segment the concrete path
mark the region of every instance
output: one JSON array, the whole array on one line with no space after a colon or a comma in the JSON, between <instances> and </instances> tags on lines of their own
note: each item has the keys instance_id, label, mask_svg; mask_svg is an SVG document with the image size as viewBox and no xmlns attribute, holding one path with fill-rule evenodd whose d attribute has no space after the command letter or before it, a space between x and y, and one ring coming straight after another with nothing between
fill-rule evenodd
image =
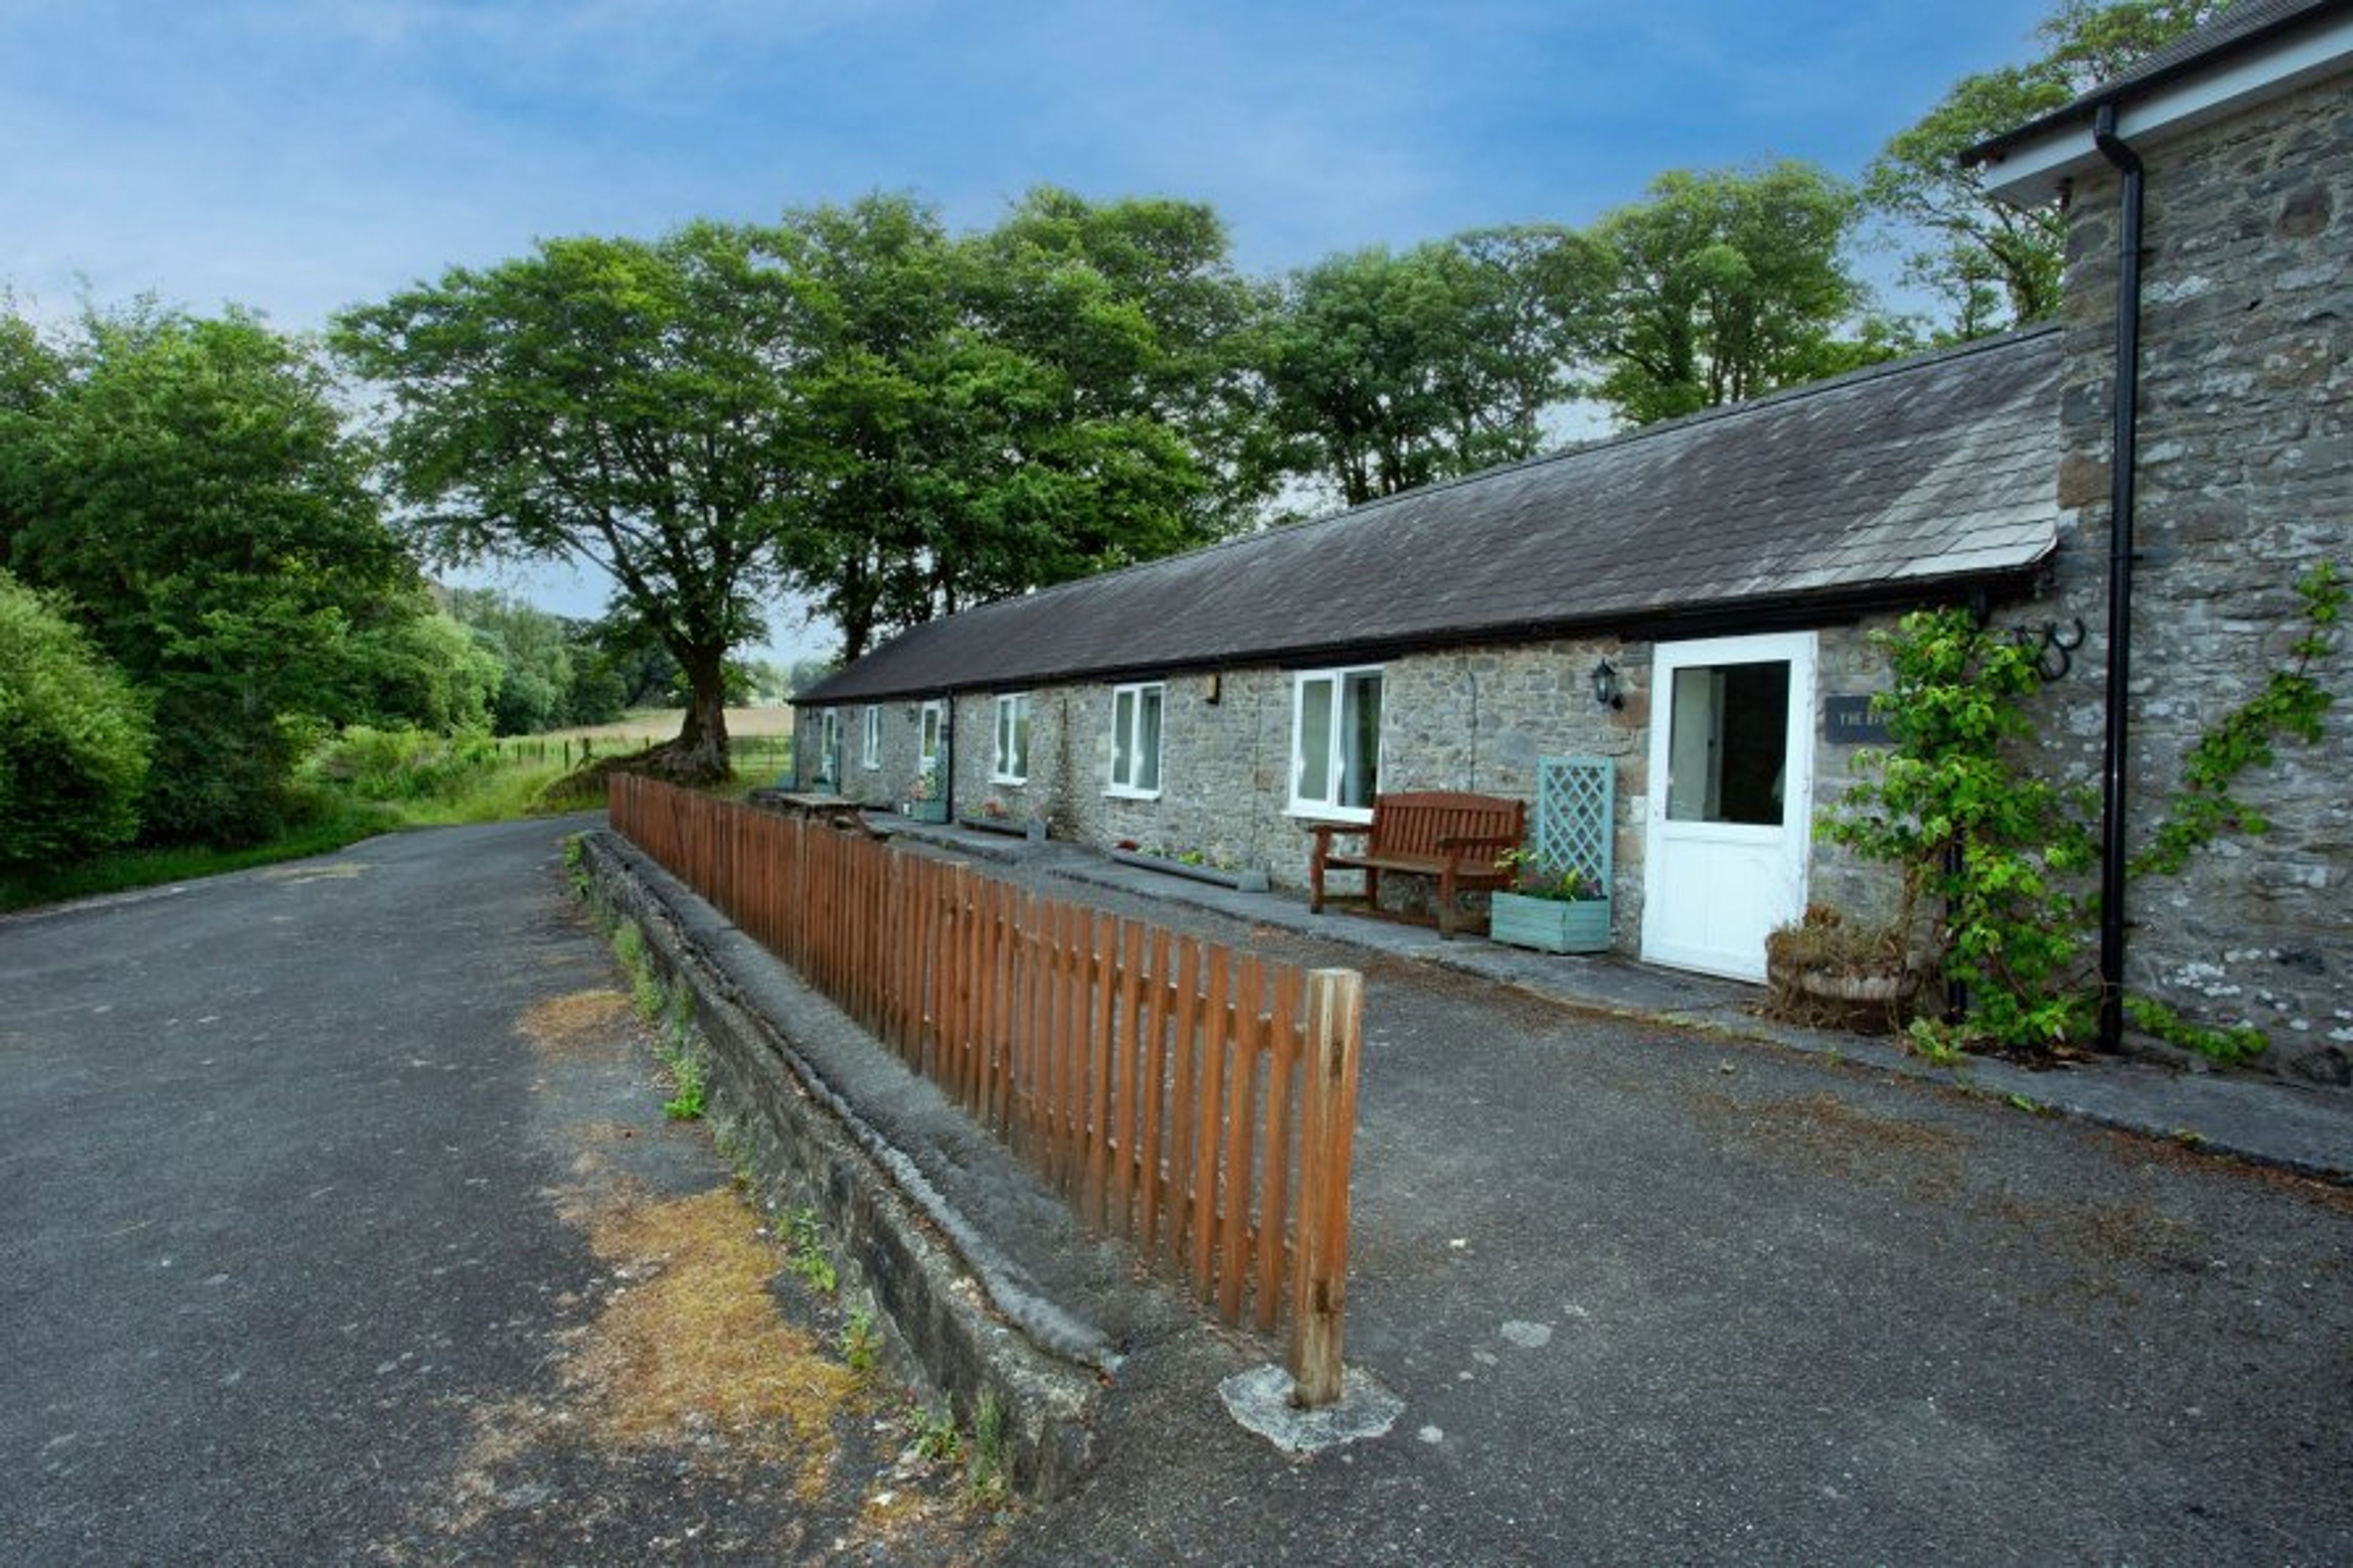
<instances>
[{"instance_id":1,"label":"concrete path","mask_svg":"<svg viewBox=\"0 0 2353 1568\"><path fill-rule=\"evenodd\" d=\"M898 1483L896 1534L875 1531L867 1501L897 1442L858 1410L755 1288L778 1268L700 1124L665 1123L652 1060L604 944L562 878L560 836L581 824L542 821L378 839L324 858L0 921L0 1563L650 1561L952 1558L963 1550L906 1506L923 1483ZM755 1310L724 1332L757 1351L748 1379L806 1372L815 1403L763 1434L683 1414L661 1379L669 1349L692 1348L691 1398L731 1375L725 1346L691 1337L719 1293L683 1297L721 1265L749 1273Z\"/></svg>"}]
</instances>

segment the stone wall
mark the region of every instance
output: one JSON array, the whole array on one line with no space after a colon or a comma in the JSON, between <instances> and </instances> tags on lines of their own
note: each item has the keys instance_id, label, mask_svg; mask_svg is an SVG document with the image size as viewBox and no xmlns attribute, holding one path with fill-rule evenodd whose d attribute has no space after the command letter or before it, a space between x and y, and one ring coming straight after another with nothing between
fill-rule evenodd
<instances>
[{"instance_id":1,"label":"stone wall","mask_svg":"<svg viewBox=\"0 0 2353 1568\"><path fill-rule=\"evenodd\" d=\"M1213 862L1267 870L1278 888L1305 887L1309 837L1289 810L1294 672L1265 666L1171 676L1164 684L1162 788L1157 799L1125 798L1110 793L1113 685L1077 682L1033 689L1028 777L1019 784L993 777L995 693L965 694L954 705L955 805L974 814L994 800L1013 818L1044 816L1055 838L1105 849L1126 843L1170 853L1199 850ZM1382 789L1461 789L1534 800L1538 758L1599 755L1617 762L1614 916L1618 949L1632 954L1640 948L1649 765L1651 643L1552 640L1441 650L1397 658L1383 663ZM884 704L884 766L871 773L859 766L859 708L845 708L845 795L881 805L902 799L913 774L917 729L913 703ZM1866 695L1885 686L1885 661L1868 642L1869 626L1830 627L1818 634L1820 695ZM1859 866L1840 850L1816 847L1813 894L1865 916L1892 909L1895 882L1883 868ZM1851 782L1855 746L1825 739L1815 723L1816 803L1832 798ZM1625 707L1603 710L1590 695L1589 672L1605 655L1620 671ZM1418 890L1409 879L1384 898L1411 899Z\"/></svg>"},{"instance_id":2,"label":"stone wall","mask_svg":"<svg viewBox=\"0 0 2353 1568\"><path fill-rule=\"evenodd\" d=\"M2147 168L2129 788L2135 845L2162 812L2188 747L2256 689L2301 628L2292 581L2317 559L2353 564L2353 76L2140 150ZM2274 768L2250 773L2240 792L2271 817L2271 832L2201 851L2187 874L2131 888L2128 983L2207 1023L2252 1023L2270 1033L2284 1069L2343 1082L2353 1041L2353 909L2346 885L2353 844L2353 702L2332 713L2322 746L2285 745ZM2050 613L2083 616L2093 633L2048 715L2057 766L2084 778L2098 775L2119 182L2105 171L2075 189L2070 208L2061 504L2082 510L2059 559ZM2322 678L2340 696L2353 689L2353 658L2341 654Z\"/></svg>"}]
</instances>

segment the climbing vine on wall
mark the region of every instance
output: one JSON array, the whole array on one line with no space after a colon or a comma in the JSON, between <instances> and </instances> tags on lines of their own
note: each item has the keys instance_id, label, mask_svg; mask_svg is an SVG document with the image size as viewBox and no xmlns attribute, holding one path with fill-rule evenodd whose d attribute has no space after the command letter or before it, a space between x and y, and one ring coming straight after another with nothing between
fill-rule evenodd
<instances>
[{"instance_id":1,"label":"climbing vine on wall","mask_svg":"<svg viewBox=\"0 0 2353 1568\"><path fill-rule=\"evenodd\" d=\"M2035 650L1980 624L1967 609L1915 611L1876 639L1890 658L1894 685L1873 703L1889 726L1891 746L1859 755L1858 765L1878 775L1855 784L1820 825L1823 837L1903 869L1907 915L1925 893L1936 912L1931 943L1944 976L1967 988L1968 1014L1957 1023L1919 1020L1914 1033L1935 1055L1969 1047L2043 1053L2081 1035L2091 1015L2076 978L2088 910L2072 879L2094 862L2094 844L2082 825L2078 803L2019 764L2015 755L2031 732L2023 705L2042 688Z\"/></svg>"},{"instance_id":2,"label":"climbing vine on wall","mask_svg":"<svg viewBox=\"0 0 2353 1568\"><path fill-rule=\"evenodd\" d=\"M2130 864L2132 875L2180 871L2193 853L2228 829L2260 836L2270 825L2259 811L2231 795L2231 786L2247 769L2273 765L2276 741L2289 735L2310 745L2320 739L2324 716L2335 699L2311 674L2313 666L2333 651L2337 628L2347 591L2335 563L2324 560L2294 584L2304 604L2305 630L2290 647L2291 667L2272 671L2260 692L2203 735L2184 759L2182 785L2170 801L2166 817Z\"/></svg>"},{"instance_id":3,"label":"climbing vine on wall","mask_svg":"<svg viewBox=\"0 0 2353 1568\"><path fill-rule=\"evenodd\" d=\"M2025 709L2043 683L2034 646L1985 626L1963 608L1915 611L1876 639L1890 658L1893 687L1873 700L1892 736L1888 749L1857 756L1868 777L1822 816L1820 836L1902 870L1907 921L1921 893L1934 898L1930 946L1938 968L1966 999L1957 1017L1914 1023L1914 1041L1938 1058L1967 1048L2048 1055L2084 1037L2098 994L2083 961L2096 900L2077 889L2097 858L2089 799L2032 774L2017 759L2033 731ZM2128 870L2134 876L2176 873L2221 833L2264 833L2269 822L2231 789L2249 769L2274 765L2281 739L2317 742L2333 699L2314 670L2333 652L2347 591L2336 564L2323 561L2295 582L2305 623L2284 668L2270 672L2259 691L2200 738L2184 759L2180 786ZM2222 1060L2244 1059L2266 1048L2263 1035L2248 1026L2199 1026L2152 997L2125 997L2126 1011L2143 1030Z\"/></svg>"}]
</instances>

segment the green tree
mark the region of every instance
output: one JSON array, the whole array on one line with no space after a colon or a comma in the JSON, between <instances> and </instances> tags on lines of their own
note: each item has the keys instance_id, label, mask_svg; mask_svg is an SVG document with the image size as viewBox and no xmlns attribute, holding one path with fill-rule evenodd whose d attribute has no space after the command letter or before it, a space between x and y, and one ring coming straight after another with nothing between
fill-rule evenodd
<instances>
[{"instance_id":1,"label":"green tree","mask_svg":"<svg viewBox=\"0 0 2353 1568\"><path fill-rule=\"evenodd\" d=\"M417 614L354 637L351 648L358 693L351 721L379 727L413 726L441 734L490 731L501 679L500 662L463 624L430 607L420 592Z\"/></svg>"},{"instance_id":2,"label":"green tree","mask_svg":"<svg viewBox=\"0 0 2353 1568\"><path fill-rule=\"evenodd\" d=\"M810 462L797 375L802 362L788 279L761 260L751 230L697 222L657 241L578 237L543 242L535 254L482 270L462 268L337 319L332 340L348 365L390 392L383 447L396 495L417 510L410 527L435 559L453 563L500 557L587 560L611 575L632 616L684 671L690 694L679 737L656 755L657 769L695 783L728 775L724 669L727 653L762 632L761 598L783 582L784 499Z\"/></svg>"},{"instance_id":3,"label":"green tree","mask_svg":"<svg viewBox=\"0 0 2353 1568\"><path fill-rule=\"evenodd\" d=\"M1041 192L1016 209L999 230L956 239L927 207L896 195L794 213L772 233L776 258L801 301L797 342L807 356L795 381L810 416L816 451L795 499L790 533L800 584L841 628L845 657L857 658L880 636L971 605L1206 542L1235 514L1220 492L1217 324L1240 288L1223 261L1223 231L1205 210L1154 202L1092 206L1063 193Z\"/></svg>"},{"instance_id":4,"label":"green tree","mask_svg":"<svg viewBox=\"0 0 2353 1568\"><path fill-rule=\"evenodd\" d=\"M1534 454L1541 444L1541 415L1569 394L1577 348L1587 336L1607 278L1604 255L1589 239L1555 227L1527 226L1472 232L1397 254L1379 247L1329 258L1293 274L1256 342L1268 406L1259 461L1271 469L1325 486L1348 506Z\"/></svg>"},{"instance_id":5,"label":"green tree","mask_svg":"<svg viewBox=\"0 0 2353 1568\"><path fill-rule=\"evenodd\" d=\"M1913 238L1905 278L1945 300L1948 315L1942 332L1954 340L1974 337L2048 317L2059 307L2063 234L2058 208L2021 209L1993 201L1985 192L1982 170L1961 163L1966 150L2059 108L2221 12L2228 0L2134 0L2109 5L2067 0L2035 30L2046 52L2030 63L1963 77L1921 121L1894 136L1865 172L1862 190L1872 210Z\"/></svg>"},{"instance_id":6,"label":"green tree","mask_svg":"<svg viewBox=\"0 0 2353 1568\"><path fill-rule=\"evenodd\" d=\"M1853 190L1811 165L1787 160L1750 171L1668 172L1651 181L1646 201L1607 215L1592 233L1609 256L1610 289L1589 338L1598 374L1593 394L1637 425L1676 416L1820 378L1894 352L1883 328L1869 329L1859 320L1866 293L1848 270L1841 250L1860 208Z\"/></svg>"},{"instance_id":7,"label":"green tree","mask_svg":"<svg viewBox=\"0 0 2353 1568\"><path fill-rule=\"evenodd\" d=\"M562 618L491 588L459 588L448 594L450 614L470 632L478 647L500 669L493 708L493 730L499 735L532 734L574 721L573 695L578 679L572 630Z\"/></svg>"},{"instance_id":8,"label":"green tree","mask_svg":"<svg viewBox=\"0 0 2353 1568\"><path fill-rule=\"evenodd\" d=\"M101 647L152 700L158 742L141 815L149 837L233 843L266 837L280 826L301 737L358 710L366 679L353 643L417 615L415 565L380 518L361 451L344 437L326 374L304 348L240 311L206 320L143 306L111 315L90 314L55 354L59 373L30 406L0 410L0 505L10 563L27 582L65 592Z\"/></svg>"},{"instance_id":9,"label":"green tree","mask_svg":"<svg viewBox=\"0 0 2353 1568\"><path fill-rule=\"evenodd\" d=\"M55 865L132 838L139 826L138 805L149 765L153 737L144 704L121 676L69 620L5 571L0 571L0 867Z\"/></svg>"}]
</instances>

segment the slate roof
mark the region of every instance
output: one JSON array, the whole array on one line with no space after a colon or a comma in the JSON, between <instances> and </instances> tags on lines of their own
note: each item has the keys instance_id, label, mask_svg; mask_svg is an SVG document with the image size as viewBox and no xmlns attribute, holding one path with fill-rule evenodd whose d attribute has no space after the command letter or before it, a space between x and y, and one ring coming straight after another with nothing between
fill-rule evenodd
<instances>
[{"instance_id":1,"label":"slate roof","mask_svg":"<svg viewBox=\"0 0 2353 1568\"><path fill-rule=\"evenodd\" d=\"M1339 513L989 605L912 629L799 697L812 706L1247 664L1308 666L1450 644L1582 632L1651 637L1713 620L1715 629L1797 625L2027 576L2056 547L2059 337L2044 327L1901 362L1408 493Z\"/></svg>"},{"instance_id":2,"label":"slate roof","mask_svg":"<svg viewBox=\"0 0 2353 1568\"><path fill-rule=\"evenodd\" d=\"M2091 120L2102 103L2124 103L2175 79L2200 71L2215 61L2281 34L2353 10L2353 0L2238 0L2221 14L2142 59L2113 79L2099 84L2068 104L2029 123L1983 142L1962 154L1964 163L1975 163L2000 158L2014 147L2060 127Z\"/></svg>"}]
</instances>

